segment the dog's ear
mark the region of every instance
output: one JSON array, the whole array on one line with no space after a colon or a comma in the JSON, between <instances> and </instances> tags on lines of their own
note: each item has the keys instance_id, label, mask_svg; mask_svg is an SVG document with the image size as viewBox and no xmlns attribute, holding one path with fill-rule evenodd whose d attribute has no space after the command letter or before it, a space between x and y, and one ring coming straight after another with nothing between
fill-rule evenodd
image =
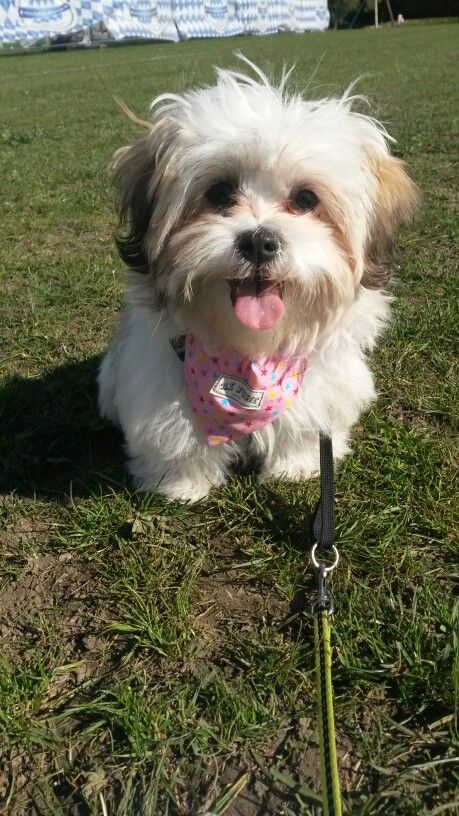
<instances>
[{"instance_id":1,"label":"dog's ear","mask_svg":"<svg viewBox=\"0 0 459 816\"><path fill-rule=\"evenodd\" d=\"M419 200L419 193L417 188L405 171L403 161L394 157L387 156L376 159L372 164L372 170L376 178L377 190L377 195L373 217L366 249L364 270L361 284L370 289L383 288L389 280L390 272L387 265L391 255L396 234L402 225L410 222L416 210Z\"/></svg>"},{"instance_id":2,"label":"dog's ear","mask_svg":"<svg viewBox=\"0 0 459 816\"><path fill-rule=\"evenodd\" d=\"M116 242L119 253L125 264L131 269L144 273L149 271L148 251L146 245L146 238L154 206L153 197L151 193L152 180L155 167L155 161L150 136L145 136L131 146L119 150L115 155L113 166L113 178L118 191L119 224L116 236Z\"/></svg>"}]
</instances>

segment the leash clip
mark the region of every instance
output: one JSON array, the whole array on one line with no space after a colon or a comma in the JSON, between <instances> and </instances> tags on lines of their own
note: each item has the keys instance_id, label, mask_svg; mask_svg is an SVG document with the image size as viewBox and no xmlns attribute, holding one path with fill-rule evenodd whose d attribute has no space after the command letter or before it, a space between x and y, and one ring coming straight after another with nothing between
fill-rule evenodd
<instances>
[{"instance_id":1,"label":"leash clip","mask_svg":"<svg viewBox=\"0 0 459 816\"><path fill-rule=\"evenodd\" d=\"M334 560L332 564L328 566L318 561L316 557L317 543L312 546L311 555L311 559L315 569L317 586L317 595L311 606L313 613L324 611L331 615L334 610L334 600L328 588L328 574L337 566L339 559L339 554L337 549L334 545L332 549L334 556Z\"/></svg>"}]
</instances>

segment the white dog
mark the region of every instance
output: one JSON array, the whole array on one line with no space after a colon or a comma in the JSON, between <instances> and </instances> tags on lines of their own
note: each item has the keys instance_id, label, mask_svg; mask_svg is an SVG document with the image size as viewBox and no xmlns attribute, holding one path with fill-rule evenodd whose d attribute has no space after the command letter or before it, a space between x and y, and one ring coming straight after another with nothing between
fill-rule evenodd
<instances>
[{"instance_id":1,"label":"white dog","mask_svg":"<svg viewBox=\"0 0 459 816\"><path fill-rule=\"evenodd\" d=\"M205 497L213 486L221 485L237 459L256 459L261 479L306 479L318 472L320 430L332 435L336 458L347 453L350 428L376 394L365 359L387 317L388 301L382 290L388 279L386 261L396 229L412 214L417 192L398 159L389 156L387 131L376 120L351 110L355 97L309 101L285 91L286 76L277 88L250 63L254 77L219 69L217 85L179 95L163 94L152 103L153 117L143 138L115 156L115 176L120 194L121 228L117 246L127 267L127 304L117 336L103 359L99 377L101 414L121 426L126 439L131 471L142 490L154 489L171 499L195 501Z\"/></svg>"}]
</instances>

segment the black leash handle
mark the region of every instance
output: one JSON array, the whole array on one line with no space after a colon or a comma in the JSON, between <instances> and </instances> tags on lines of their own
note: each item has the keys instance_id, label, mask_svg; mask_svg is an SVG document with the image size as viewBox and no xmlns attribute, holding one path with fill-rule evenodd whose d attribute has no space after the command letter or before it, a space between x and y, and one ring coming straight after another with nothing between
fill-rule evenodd
<instances>
[{"instance_id":1,"label":"black leash handle","mask_svg":"<svg viewBox=\"0 0 459 816\"><path fill-rule=\"evenodd\" d=\"M313 540L319 547L330 551L334 547L335 533L334 481L333 453L332 442L331 437L320 433L320 476L321 494L313 515L311 527L311 536Z\"/></svg>"}]
</instances>

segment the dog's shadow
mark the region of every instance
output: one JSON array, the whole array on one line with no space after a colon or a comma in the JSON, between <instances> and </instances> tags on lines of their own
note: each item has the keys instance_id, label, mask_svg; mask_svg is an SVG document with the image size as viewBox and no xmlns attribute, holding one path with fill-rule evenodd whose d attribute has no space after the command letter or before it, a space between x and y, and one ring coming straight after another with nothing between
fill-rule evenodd
<instances>
[{"instance_id":1,"label":"dog's shadow","mask_svg":"<svg viewBox=\"0 0 459 816\"><path fill-rule=\"evenodd\" d=\"M80 362L73 362L56 368L37 378L12 377L4 381L0 390L0 421L2 432L0 447L0 491L27 497L35 497L46 500L63 500L70 495L83 496L111 487L116 490L127 484L123 462L122 436L116 429L105 422L98 416L96 379L99 357L94 357Z\"/></svg>"},{"instance_id":2,"label":"dog's shadow","mask_svg":"<svg viewBox=\"0 0 459 816\"><path fill-rule=\"evenodd\" d=\"M126 487L132 489L132 482L126 470L122 435L120 431L99 417L97 403L97 371L100 358L95 356L80 362L74 362L55 368L38 378L26 378L15 376L5 380L0 389L0 426L3 432L0 441L0 492L52 501L67 500L69 496L82 497L110 489L120 490ZM257 491L256 505L262 501L270 511L261 516L264 531L275 544L283 546L288 539L295 549L306 553L311 511L309 501L304 506L293 493L287 497L268 482Z\"/></svg>"}]
</instances>

